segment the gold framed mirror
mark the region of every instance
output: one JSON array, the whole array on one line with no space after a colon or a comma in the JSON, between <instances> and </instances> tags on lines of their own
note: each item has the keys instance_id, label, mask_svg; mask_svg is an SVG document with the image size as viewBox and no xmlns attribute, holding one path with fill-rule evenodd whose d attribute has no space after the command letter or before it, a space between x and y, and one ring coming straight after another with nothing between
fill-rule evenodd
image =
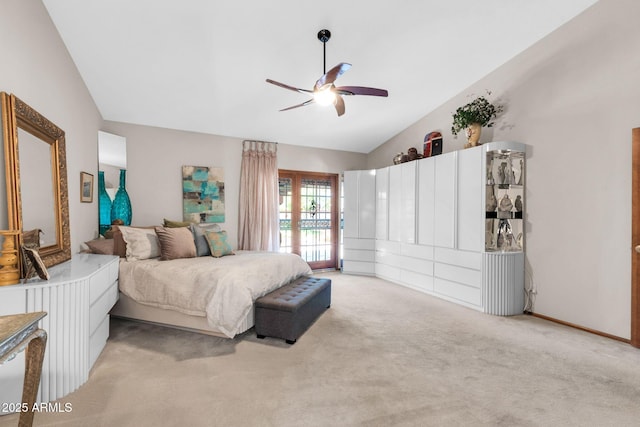
<instances>
[{"instance_id":1,"label":"gold framed mirror","mask_svg":"<svg viewBox=\"0 0 640 427\"><path fill-rule=\"evenodd\" d=\"M2 92L1 97L7 193L7 211L9 229L20 230L19 244L23 244L23 235L30 232L39 238L39 253L46 267L61 263L71 258L65 140L65 132L14 95Z\"/></svg>"}]
</instances>

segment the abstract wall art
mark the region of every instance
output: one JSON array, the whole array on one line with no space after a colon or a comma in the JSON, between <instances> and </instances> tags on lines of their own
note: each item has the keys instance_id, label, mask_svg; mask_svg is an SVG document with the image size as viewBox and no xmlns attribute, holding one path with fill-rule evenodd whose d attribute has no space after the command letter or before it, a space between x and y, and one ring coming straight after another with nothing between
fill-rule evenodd
<instances>
[{"instance_id":1,"label":"abstract wall art","mask_svg":"<svg viewBox=\"0 0 640 427\"><path fill-rule=\"evenodd\" d=\"M225 222L224 172L223 168L195 166L182 166L183 192L183 217L184 221L199 223L220 223Z\"/></svg>"}]
</instances>

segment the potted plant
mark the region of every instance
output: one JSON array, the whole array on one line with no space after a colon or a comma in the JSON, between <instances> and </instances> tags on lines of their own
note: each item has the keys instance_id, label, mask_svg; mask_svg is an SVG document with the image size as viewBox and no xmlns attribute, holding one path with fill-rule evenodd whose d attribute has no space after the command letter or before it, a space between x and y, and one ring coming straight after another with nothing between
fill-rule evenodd
<instances>
[{"instance_id":1,"label":"potted plant","mask_svg":"<svg viewBox=\"0 0 640 427\"><path fill-rule=\"evenodd\" d=\"M459 107L453 115L453 122L451 130L455 137L464 128L468 141L464 148L466 148L478 145L478 141L480 137L481 127L492 127L494 123L493 121L503 110L503 106L490 103L485 96L480 96L462 107ZM492 94L488 90L487 95Z\"/></svg>"}]
</instances>

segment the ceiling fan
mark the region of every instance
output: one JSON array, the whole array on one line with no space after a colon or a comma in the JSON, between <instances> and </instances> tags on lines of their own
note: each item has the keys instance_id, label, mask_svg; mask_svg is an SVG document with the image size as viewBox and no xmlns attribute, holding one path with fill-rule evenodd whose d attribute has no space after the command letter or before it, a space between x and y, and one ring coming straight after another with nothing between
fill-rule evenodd
<instances>
[{"instance_id":1,"label":"ceiling fan","mask_svg":"<svg viewBox=\"0 0 640 427\"><path fill-rule=\"evenodd\" d=\"M318 32L317 37L323 44L323 70L324 74L317 80L312 90L298 88L275 81L270 79L266 79L267 82L286 89L312 95L312 98L300 104L285 108L279 111L285 111L315 103L322 105L334 105L339 117L345 113L345 104L342 95L363 95L388 97L388 90L358 86L343 86L335 87L334 81L352 67L350 63L340 63L332 68L327 73L326 68L326 42L330 39L331 35L330 30L324 29Z\"/></svg>"}]
</instances>

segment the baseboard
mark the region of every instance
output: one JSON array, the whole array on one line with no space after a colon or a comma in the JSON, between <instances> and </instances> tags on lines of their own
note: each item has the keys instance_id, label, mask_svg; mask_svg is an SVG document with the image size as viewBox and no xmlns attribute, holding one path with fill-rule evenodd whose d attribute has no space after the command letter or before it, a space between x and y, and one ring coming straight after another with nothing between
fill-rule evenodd
<instances>
[{"instance_id":1,"label":"baseboard","mask_svg":"<svg viewBox=\"0 0 640 427\"><path fill-rule=\"evenodd\" d=\"M579 325L564 321L551 317L531 312L527 312L526 314L549 321L580 330L600 336L604 337L629 344L631 343L630 339L623 338L615 335L610 334L600 331L585 327Z\"/></svg>"}]
</instances>

